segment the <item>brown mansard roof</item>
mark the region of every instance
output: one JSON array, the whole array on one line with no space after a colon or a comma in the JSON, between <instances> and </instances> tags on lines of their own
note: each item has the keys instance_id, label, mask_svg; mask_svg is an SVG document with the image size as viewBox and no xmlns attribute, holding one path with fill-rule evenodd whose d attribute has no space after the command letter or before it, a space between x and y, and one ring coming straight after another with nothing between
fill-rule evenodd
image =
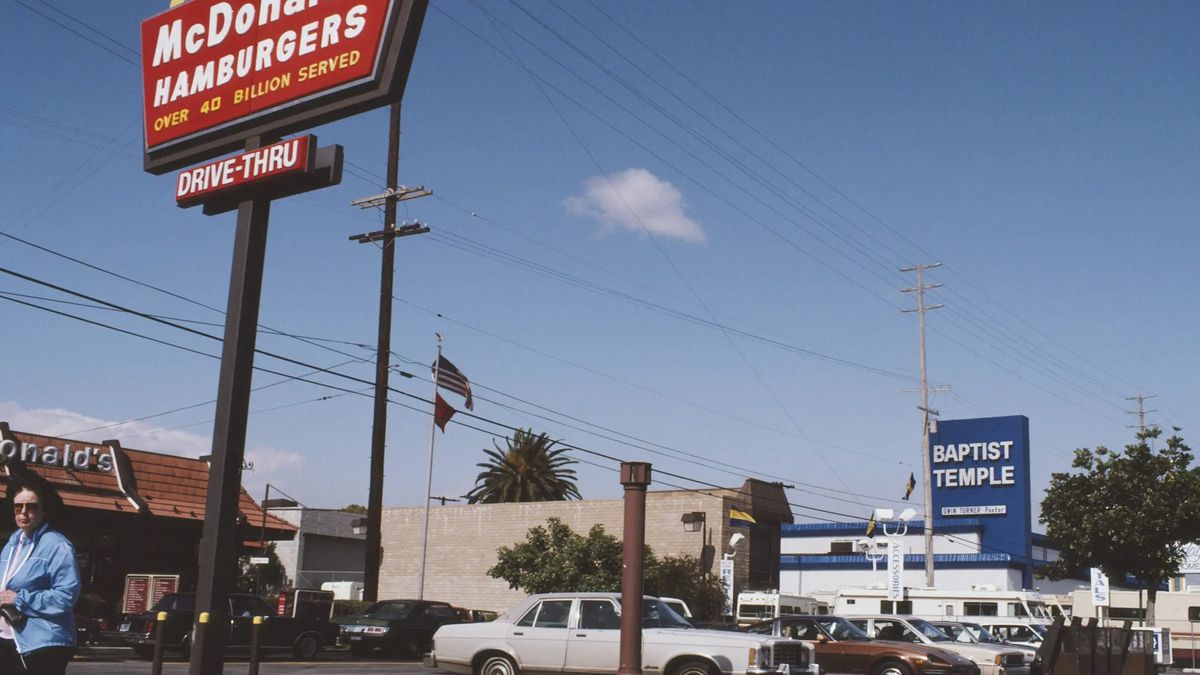
<instances>
[{"instance_id":1,"label":"brown mansard roof","mask_svg":"<svg viewBox=\"0 0 1200 675\"><path fill-rule=\"evenodd\" d=\"M114 468L108 472L97 470L98 456L93 452L87 470L31 463L28 467L55 485L67 506L72 507L130 513L143 512L152 516L199 521L204 519L209 467L207 461L177 456L16 431L8 431L4 424L5 438L20 443L32 443L41 448L52 446L62 451L68 445L72 452L92 447L103 454L114 453ZM252 529L256 537L263 524L263 511L243 487L239 499L239 512L244 527ZM291 539L297 527L275 516L266 514L267 539Z\"/></svg>"}]
</instances>

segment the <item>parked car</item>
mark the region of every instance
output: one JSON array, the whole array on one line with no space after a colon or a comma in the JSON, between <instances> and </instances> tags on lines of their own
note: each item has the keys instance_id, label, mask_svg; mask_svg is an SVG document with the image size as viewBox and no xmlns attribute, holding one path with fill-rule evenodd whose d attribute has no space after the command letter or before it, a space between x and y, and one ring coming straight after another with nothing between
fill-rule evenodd
<instances>
[{"instance_id":1,"label":"parked car","mask_svg":"<svg viewBox=\"0 0 1200 675\"><path fill-rule=\"evenodd\" d=\"M845 619L829 615L802 615L778 617L744 628L745 632L801 639L814 647L815 657L823 672L834 674L892 675L980 675L980 670L971 660L956 653L923 644L874 640L856 626Z\"/></svg>"},{"instance_id":2,"label":"parked car","mask_svg":"<svg viewBox=\"0 0 1200 675\"><path fill-rule=\"evenodd\" d=\"M979 623L958 621L932 621L933 624L959 642L988 644L1004 646L1021 651L1024 655L1026 665L1031 666L1037 654L1037 649L1019 645L1007 644Z\"/></svg>"},{"instance_id":3,"label":"parked car","mask_svg":"<svg viewBox=\"0 0 1200 675\"><path fill-rule=\"evenodd\" d=\"M1027 623L1013 620L993 619L981 617L979 623L1004 642L1011 645L1029 647L1035 649L1040 648L1046 630L1045 626Z\"/></svg>"},{"instance_id":4,"label":"parked car","mask_svg":"<svg viewBox=\"0 0 1200 675\"><path fill-rule=\"evenodd\" d=\"M616 673L619 665L621 596L615 593L554 593L530 596L491 622L442 626L434 636L434 650L424 659L427 666L469 675L515 675L526 672ZM696 629L657 598L645 597L642 604L642 664L645 671L671 675L767 675L779 673L819 672L811 647L797 640L742 633Z\"/></svg>"},{"instance_id":5,"label":"parked car","mask_svg":"<svg viewBox=\"0 0 1200 675\"><path fill-rule=\"evenodd\" d=\"M418 657L430 648L434 634L442 625L467 621L465 613L445 602L397 599L380 601L369 606L363 613L335 618L340 625L339 642L349 646L354 656L367 656L376 650L387 654Z\"/></svg>"},{"instance_id":6,"label":"parked car","mask_svg":"<svg viewBox=\"0 0 1200 675\"><path fill-rule=\"evenodd\" d=\"M982 675L1028 675L1029 670L1022 652L1002 646L958 642L926 620L909 616L883 615L845 615L844 617L877 640L925 644L954 652L971 660L978 666Z\"/></svg>"},{"instance_id":7,"label":"parked car","mask_svg":"<svg viewBox=\"0 0 1200 675\"><path fill-rule=\"evenodd\" d=\"M663 596L658 598L666 604L679 615L691 622L693 618L693 616L687 604L683 599Z\"/></svg>"},{"instance_id":8,"label":"parked car","mask_svg":"<svg viewBox=\"0 0 1200 675\"><path fill-rule=\"evenodd\" d=\"M288 652L297 659L313 659L325 646L334 644L335 627L323 617L290 618L277 616L274 608L257 596L246 594L229 594L230 623L227 644L234 651L249 649L251 642L253 616L265 617L259 634L263 652ZM129 615L123 618L116 631L103 633L118 643L131 647L140 658L151 658L153 653L158 612L167 612L163 635L165 653L177 652L186 660L190 655L195 609L195 595L191 593L176 593L166 595L148 612Z\"/></svg>"}]
</instances>

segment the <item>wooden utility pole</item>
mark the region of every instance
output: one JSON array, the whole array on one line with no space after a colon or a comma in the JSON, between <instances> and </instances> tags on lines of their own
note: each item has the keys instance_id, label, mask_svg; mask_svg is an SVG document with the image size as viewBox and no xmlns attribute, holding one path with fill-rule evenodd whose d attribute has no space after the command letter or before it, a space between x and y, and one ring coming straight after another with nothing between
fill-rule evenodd
<instances>
[{"instance_id":1,"label":"wooden utility pole","mask_svg":"<svg viewBox=\"0 0 1200 675\"><path fill-rule=\"evenodd\" d=\"M399 130L401 115L401 104L397 102L391 105L387 178L387 189L384 194L355 201L353 205L365 208L384 204L384 230L351 236L351 240L361 243L381 242L382 257L373 423L370 467L363 599L374 603L378 598L379 568L382 556L381 543L381 524L388 401L394 265L395 254L394 240L399 237L429 232L429 228L417 224L396 228L396 201L431 194L422 188L403 188L398 186Z\"/></svg>"}]
</instances>

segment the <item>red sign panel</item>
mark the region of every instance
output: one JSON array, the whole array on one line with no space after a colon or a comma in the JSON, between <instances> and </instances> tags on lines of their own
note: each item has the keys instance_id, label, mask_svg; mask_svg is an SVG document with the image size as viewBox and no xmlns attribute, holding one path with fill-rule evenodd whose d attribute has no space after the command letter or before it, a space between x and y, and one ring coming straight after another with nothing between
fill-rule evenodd
<instances>
[{"instance_id":1,"label":"red sign panel","mask_svg":"<svg viewBox=\"0 0 1200 675\"><path fill-rule=\"evenodd\" d=\"M157 173L221 154L251 135L273 132L281 135L400 99L428 0L191 0L141 23L146 169Z\"/></svg>"},{"instance_id":2,"label":"red sign panel","mask_svg":"<svg viewBox=\"0 0 1200 675\"><path fill-rule=\"evenodd\" d=\"M148 600L150 595L151 577L147 575L127 575L122 613L132 614L146 611L149 607Z\"/></svg>"},{"instance_id":3,"label":"red sign panel","mask_svg":"<svg viewBox=\"0 0 1200 675\"><path fill-rule=\"evenodd\" d=\"M178 588L179 578L177 575L168 575L166 576L155 576L152 581L151 590L150 607L154 606L166 595L177 592Z\"/></svg>"},{"instance_id":4,"label":"red sign panel","mask_svg":"<svg viewBox=\"0 0 1200 675\"><path fill-rule=\"evenodd\" d=\"M181 172L177 179L176 201L181 206L193 205L218 192L242 187L254 183L258 183L287 174L307 171L311 166L315 149L312 135L290 139Z\"/></svg>"}]
</instances>

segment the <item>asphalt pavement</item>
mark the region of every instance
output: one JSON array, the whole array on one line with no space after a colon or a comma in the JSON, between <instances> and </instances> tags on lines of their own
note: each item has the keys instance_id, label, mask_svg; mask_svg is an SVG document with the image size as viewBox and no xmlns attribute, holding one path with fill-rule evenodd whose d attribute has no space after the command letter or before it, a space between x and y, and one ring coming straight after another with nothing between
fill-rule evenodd
<instances>
[{"instance_id":1,"label":"asphalt pavement","mask_svg":"<svg viewBox=\"0 0 1200 675\"><path fill-rule=\"evenodd\" d=\"M443 672L425 668L419 660L360 659L351 657L345 649L326 650L315 661L298 661L278 659L270 659L260 662L259 673L263 675L354 675L372 673L395 675L437 675ZM72 674L117 675L148 675L151 671L151 662L134 657L131 649L121 647L84 647L78 651L67 672ZM163 675L185 675L188 670L188 662L169 658L163 664ZM242 675L248 673L249 666L245 658L227 660L223 671L228 675Z\"/></svg>"}]
</instances>

